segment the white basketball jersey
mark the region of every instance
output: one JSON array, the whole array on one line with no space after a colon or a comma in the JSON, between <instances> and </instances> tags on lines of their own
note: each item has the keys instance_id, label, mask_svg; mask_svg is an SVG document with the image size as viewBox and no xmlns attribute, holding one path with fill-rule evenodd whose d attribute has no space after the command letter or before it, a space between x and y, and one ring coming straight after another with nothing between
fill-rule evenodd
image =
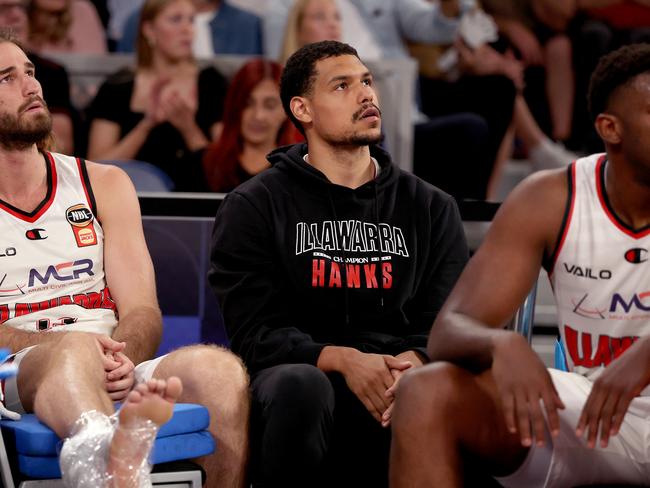
<instances>
[{"instance_id":1,"label":"white basketball jersey","mask_svg":"<svg viewBox=\"0 0 650 488\"><path fill-rule=\"evenodd\" d=\"M44 163L47 168L47 195L34 211L27 213L0 200L0 326L9 326L31 332L62 331L86 331L110 335L117 323L116 308L106 285L103 261L103 231L96 219L95 201L86 170L85 161L54 153L44 153Z\"/></svg>"},{"instance_id":2,"label":"white basketball jersey","mask_svg":"<svg viewBox=\"0 0 650 488\"><path fill-rule=\"evenodd\" d=\"M616 358L640 337L650 333L650 226L634 230L627 225L613 212L605 190L605 169L608 163L602 154L580 159L570 166L569 201L550 276L557 304L559 326L569 369L594 379L604 367Z\"/></svg>"}]
</instances>

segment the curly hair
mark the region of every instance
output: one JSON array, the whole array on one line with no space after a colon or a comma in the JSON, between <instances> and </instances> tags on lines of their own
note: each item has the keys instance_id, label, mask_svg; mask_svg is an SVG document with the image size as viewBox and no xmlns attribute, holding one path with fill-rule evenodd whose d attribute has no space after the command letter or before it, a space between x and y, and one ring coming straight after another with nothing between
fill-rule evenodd
<instances>
[{"instance_id":1,"label":"curly hair","mask_svg":"<svg viewBox=\"0 0 650 488\"><path fill-rule=\"evenodd\" d=\"M291 112L290 103L293 97L310 95L312 91L314 82L317 72L315 67L317 62L327 58L348 55L352 55L359 58L357 51L351 45L336 41L322 41L304 46L291 55L287 61L280 82L280 96L284 110L289 118L304 137L305 133L302 125Z\"/></svg>"},{"instance_id":2,"label":"curly hair","mask_svg":"<svg viewBox=\"0 0 650 488\"><path fill-rule=\"evenodd\" d=\"M592 75L587 96L588 100L589 111L593 121L602 113L607 110L611 96L618 88L629 83L638 75L650 72L650 44L633 44L625 46L602 57Z\"/></svg>"}]
</instances>

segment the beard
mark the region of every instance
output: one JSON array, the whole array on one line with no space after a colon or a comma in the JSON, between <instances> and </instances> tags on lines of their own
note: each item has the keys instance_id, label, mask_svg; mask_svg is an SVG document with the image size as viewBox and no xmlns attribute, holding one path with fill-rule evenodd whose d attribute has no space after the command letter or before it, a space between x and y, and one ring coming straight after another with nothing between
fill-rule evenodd
<instances>
[{"instance_id":1,"label":"beard","mask_svg":"<svg viewBox=\"0 0 650 488\"><path fill-rule=\"evenodd\" d=\"M384 134L380 132L377 134L369 134L355 133L340 137L341 138L332 138L326 142L336 146L356 147L380 144L384 139Z\"/></svg>"},{"instance_id":2,"label":"beard","mask_svg":"<svg viewBox=\"0 0 650 488\"><path fill-rule=\"evenodd\" d=\"M381 143L384 139L384 134L380 132L378 133L361 133L355 132L334 136L326 137L327 142L335 146L345 146L352 147L367 146ZM381 117L381 111L378 106L372 103L364 105L356 112L352 116L352 124L356 123L361 120L363 113L369 108L375 108Z\"/></svg>"},{"instance_id":3,"label":"beard","mask_svg":"<svg viewBox=\"0 0 650 488\"><path fill-rule=\"evenodd\" d=\"M43 144L49 139L52 128L52 121L50 113L45 103L40 97L36 97L29 100L18 109L18 115L3 113L0 114L0 146L7 150L24 150L35 144L39 146ZM31 104L38 100L45 109L44 113L40 113L30 119L23 115L23 111Z\"/></svg>"}]
</instances>

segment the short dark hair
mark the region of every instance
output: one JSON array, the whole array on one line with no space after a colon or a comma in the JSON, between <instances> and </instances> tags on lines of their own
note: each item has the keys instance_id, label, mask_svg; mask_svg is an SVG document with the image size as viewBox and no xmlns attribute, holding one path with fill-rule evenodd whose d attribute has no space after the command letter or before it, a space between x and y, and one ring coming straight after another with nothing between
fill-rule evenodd
<instances>
[{"instance_id":1,"label":"short dark hair","mask_svg":"<svg viewBox=\"0 0 650 488\"><path fill-rule=\"evenodd\" d=\"M290 102L293 97L309 95L313 88L314 80L317 74L315 67L317 62L323 59L347 55L352 55L359 58L357 51L350 45L336 41L329 40L305 45L289 57L283 70L280 83L280 95L283 107L288 117L300 132L305 135L303 126L294 116L291 111Z\"/></svg>"},{"instance_id":2,"label":"short dark hair","mask_svg":"<svg viewBox=\"0 0 650 488\"><path fill-rule=\"evenodd\" d=\"M598 115L606 111L612 94L618 88L629 83L638 75L650 72L650 44L631 44L623 47L602 57L592 75L588 92L588 100L589 112L594 122Z\"/></svg>"},{"instance_id":3,"label":"short dark hair","mask_svg":"<svg viewBox=\"0 0 650 488\"><path fill-rule=\"evenodd\" d=\"M0 43L6 42L15 44L18 47L25 52L27 52L25 48L16 36L14 30L10 28L4 27L0 27Z\"/></svg>"}]
</instances>

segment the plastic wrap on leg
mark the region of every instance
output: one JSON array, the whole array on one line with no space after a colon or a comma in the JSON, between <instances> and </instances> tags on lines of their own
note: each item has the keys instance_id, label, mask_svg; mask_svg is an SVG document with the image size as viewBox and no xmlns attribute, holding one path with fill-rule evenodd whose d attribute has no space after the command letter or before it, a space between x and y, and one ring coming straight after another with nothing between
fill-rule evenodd
<instances>
[{"instance_id":1,"label":"plastic wrap on leg","mask_svg":"<svg viewBox=\"0 0 650 488\"><path fill-rule=\"evenodd\" d=\"M60 455L60 465L64 484L69 487L90 488L115 488L119 487L140 488L151 488L149 454L154 442L158 428L156 424L148 420L143 420L135 423L127 428L123 426L118 428L118 419L116 415L111 417L96 411L84 412L74 425L70 437L65 440Z\"/></svg>"},{"instance_id":2,"label":"plastic wrap on leg","mask_svg":"<svg viewBox=\"0 0 650 488\"><path fill-rule=\"evenodd\" d=\"M158 425L149 420L140 420L128 427L119 425L113 436L112 454L109 463L112 481L112 487L130 487L147 488L151 487L150 475L151 467L149 456L155 440L158 429Z\"/></svg>"},{"instance_id":3,"label":"plastic wrap on leg","mask_svg":"<svg viewBox=\"0 0 650 488\"><path fill-rule=\"evenodd\" d=\"M64 441L60 455L60 466L64 483L68 487L82 488L103 487L107 486L107 462L110 445L114 430L114 426L109 416L93 410L93 411L84 412L72 427L70 436Z\"/></svg>"}]
</instances>

